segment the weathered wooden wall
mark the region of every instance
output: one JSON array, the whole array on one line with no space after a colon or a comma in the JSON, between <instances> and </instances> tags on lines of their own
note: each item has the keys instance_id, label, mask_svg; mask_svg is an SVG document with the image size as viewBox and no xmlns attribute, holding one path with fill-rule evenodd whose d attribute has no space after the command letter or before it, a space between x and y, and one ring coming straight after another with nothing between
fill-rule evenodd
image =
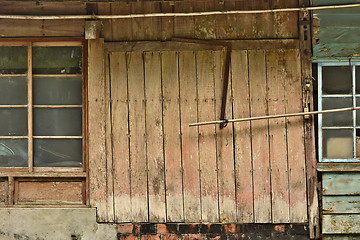
<instances>
[{"instance_id":1,"label":"weathered wooden wall","mask_svg":"<svg viewBox=\"0 0 360 240\"><path fill-rule=\"evenodd\" d=\"M337 59L357 58L360 54L359 45L360 24L359 26L360 11L360 7L352 7L354 8L334 9L320 10L314 11L313 18L314 34L313 41L314 60L319 61L329 60L330 58ZM314 5L333 5L344 4L344 1L338 0L313 0ZM358 3L358 1L351 0L346 2L347 4Z\"/></svg>"},{"instance_id":2,"label":"weathered wooden wall","mask_svg":"<svg viewBox=\"0 0 360 240\"><path fill-rule=\"evenodd\" d=\"M223 52L195 46L192 50L148 49L151 44L132 43L136 41L170 40L174 37L197 39L246 39L247 48L237 48L232 52L230 82L226 117L235 118L302 111L302 82L300 54L298 38L298 12L293 12L275 13L222 15L216 16L149 18L104 20L101 35L106 42L129 42L109 52L104 51L104 40L89 40L89 156L90 204L98 210L98 220L104 222L178 222L303 223L307 222L306 175L303 118L266 120L233 124L222 130L214 126L190 128L188 123L219 119L222 86ZM177 2L122 2L100 3L60 2L43 3L1 1L0 14L119 14L159 12L190 12L220 10L243 10L294 7L298 6L298 0L259 0L253 1L185 0ZM0 33L2 37L84 36L84 20L0 20ZM167 46L166 42L156 42L155 46ZM272 39L260 43L255 39Z\"/></svg>"},{"instance_id":3,"label":"weathered wooden wall","mask_svg":"<svg viewBox=\"0 0 360 240\"><path fill-rule=\"evenodd\" d=\"M298 34L297 24L298 12L283 12L281 13L243 14L212 16L180 17L167 17L103 20L103 27L102 36L107 41L165 40L169 40L174 37L183 38L212 39L256 39L297 38ZM223 1L217 0L183 0L185 1L165 2L148 1L134 2L90 3L78 2L43 2L21 1L0 1L0 14L54 15L73 15L96 14L103 15L141 13L152 13L193 12L223 10L240 10L265 9L297 6L297 0L280 0L272 1L258 0L254 1L234 0L227 0ZM0 19L0 37L29 36L51 37L58 36L84 36L84 20L20 20Z\"/></svg>"},{"instance_id":4,"label":"weathered wooden wall","mask_svg":"<svg viewBox=\"0 0 360 240\"><path fill-rule=\"evenodd\" d=\"M89 84L89 90L97 91L102 97L90 96L90 100L102 105L93 116L103 116L106 126L98 129L106 138L93 139L95 145L107 149L90 167L90 177L106 179L100 175L106 175L108 180L93 184L91 202L98 207L99 221L134 222L244 222L268 223L307 222L307 216L305 154L303 121L301 117L288 119L266 120L231 124L221 131L217 126L189 127L189 123L219 119L221 103L223 59L225 52L212 50L194 51L145 51L111 52L103 58L108 64L104 70L108 74L102 86ZM302 111L302 90L299 49L250 49L246 50L234 50L232 54L231 77L227 109L227 119ZM109 90L110 98L103 102Z\"/></svg>"}]
</instances>

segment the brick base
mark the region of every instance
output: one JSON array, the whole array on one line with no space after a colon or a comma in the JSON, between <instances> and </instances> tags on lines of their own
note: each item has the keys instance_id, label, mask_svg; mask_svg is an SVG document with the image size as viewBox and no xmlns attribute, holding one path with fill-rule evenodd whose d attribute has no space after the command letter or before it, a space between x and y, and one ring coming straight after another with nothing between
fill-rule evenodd
<instances>
[{"instance_id":1,"label":"brick base","mask_svg":"<svg viewBox=\"0 0 360 240\"><path fill-rule=\"evenodd\" d=\"M246 240L257 239L302 240L309 239L309 230L307 225L303 224L177 224L173 223L167 224L158 224L140 223L132 224L118 224L118 239L121 240L216 240L214 239L225 240L248 239Z\"/></svg>"}]
</instances>

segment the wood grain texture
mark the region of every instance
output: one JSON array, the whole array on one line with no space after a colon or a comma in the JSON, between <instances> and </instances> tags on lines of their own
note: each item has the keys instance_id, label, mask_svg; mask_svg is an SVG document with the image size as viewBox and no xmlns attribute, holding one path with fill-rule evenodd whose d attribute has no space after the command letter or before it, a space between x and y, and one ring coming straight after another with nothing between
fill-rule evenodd
<instances>
[{"instance_id":1,"label":"wood grain texture","mask_svg":"<svg viewBox=\"0 0 360 240\"><path fill-rule=\"evenodd\" d=\"M193 39L195 35L195 24L193 15L188 17L174 17L174 37L181 38L186 38ZM179 2L175 4L174 8L174 12L192 12L193 10L193 2L189 1L182 1L184 2Z\"/></svg>"},{"instance_id":2,"label":"wood grain texture","mask_svg":"<svg viewBox=\"0 0 360 240\"><path fill-rule=\"evenodd\" d=\"M202 220L204 222L215 222L219 221L218 202L218 184L216 150L216 144L215 125L210 125L208 126L203 126L199 128L199 156L200 160L201 194ZM196 54L197 77L198 101L198 119L200 122L204 121L215 120L215 115L214 108L215 104L214 97L214 83L213 64L214 66L213 52L209 51L201 51Z\"/></svg>"},{"instance_id":3,"label":"wood grain texture","mask_svg":"<svg viewBox=\"0 0 360 240\"><path fill-rule=\"evenodd\" d=\"M128 79L129 113L130 141L130 153L131 175L131 200L132 216L131 221L140 222L144 222L148 221L148 189L147 187L148 183L146 151L146 138L145 115L144 74L143 61L143 56L142 52L133 52L128 54L127 58L128 60Z\"/></svg>"},{"instance_id":4,"label":"wood grain texture","mask_svg":"<svg viewBox=\"0 0 360 240\"><path fill-rule=\"evenodd\" d=\"M162 35L162 18L160 17L155 17L151 18L145 18L144 21L144 31L145 39L154 40L160 40ZM161 7L160 2L151 2L145 1L144 3L143 1L144 9L145 11L151 13L157 13L161 12Z\"/></svg>"},{"instance_id":5,"label":"wood grain texture","mask_svg":"<svg viewBox=\"0 0 360 240\"><path fill-rule=\"evenodd\" d=\"M33 181L15 181L15 204L47 204L51 205L66 204L82 204L82 182L48 181L43 181L39 182Z\"/></svg>"},{"instance_id":6,"label":"wood grain texture","mask_svg":"<svg viewBox=\"0 0 360 240\"><path fill-rule=\"evenodd\" d=\"M145 40L145 39L144 18L133 18L131 19L132 25L132 39L141 40ZM131 12L132 14L136 14L143 13L144 11L144 2L140 1L141 2L132 2L132 4L130 6Z\"/></svg>"},{"instance_id":7,"label":"wood grain texture","mask_svg":"<svg viewBox=\"0 0 360 240\"><path fill-rule=\"evenodd\" d=\"M114 200L115 222L123 222L128 220L131 215L131 201L130 170L129 147L129 127L128 116L129 112L128 99L128 95L127 91L128 87L126 54L124 52L110 53L111 92L112 108L112 142L114 177Z\"/></svg>"},{"instance_id":8,"label":"wood grain texture","mask_svg":"<svg viewBox=\"0 0 360 240\"><path fill-rule=\"evenodd\" d=\"M323 195L360 195L360 174L358 173L338 173L334 172L336 173L323 173L322 178L322 191Z\"/></svg>"},{"instance_id":9,"label":"wood grain texture","mask_svg":"<svg viewBox=\"0 0 360 240\"><path fill-rule=\"evenodd\" d=\"M305 147L303 142L304 138L304 132L303 117L294 117L287 119L286 127L287 131L287 143L289 174L290 207L290 220L296 222L307 222L306 187L305 153ZM286 50L285 53L284 65L285 71L285 93L286 113L302 112L302 97L301 68L300 55L298 50Z\"/></svg>"},{"instance_id":10,"label":"wood grain texture","mask_svg":"<svg viewBox=\"0 0 360 240\"><path fill-rule=\"evenodd\" d=\"M271 203L271 179L270 172L269 151L268 120L251 121L252 152L253 164L254 197L254 217L256 223L272 222ZM249 59L249 72L250 94L250 106L251 116L262 116L268 114L267 97L266 68L265 51L248 51Z\"/></svg>"},{"instance_id":11,"label":"wood grain texture","mask_svg":"<svg viewBox=\"0 0 360 240\"><path fill-rule=\"evenodd\" d=\"M359 214L360 212L360 196L323 196L322 199L322 210L324 214L335 214L339 213L344 214L351 214L355 213Z\"/></svg>"},{"instance_id":12,"label":"wood grain texture","mask_svg":"<svg viewBox=\"0 0 360 240\"><path fill-rule=\"evenodd\" d=\"M113 157L113 153L112 144L113 146L112 137L113 134L112 129L113 125L112 120L112 113L111 92L110 69L109 57L108 53L104 52L105 68L104 74L105 76L105 100L106 104L105 125L105 141L107 161L106 162L106 187L107 185L106 194L106 198L107 218L109 222L114 222L114 180Z\"/></svg>"},{"instance_id":13,"label":"wood grain texture","mask_svg":"<svg viewBox=\"0 0 360 240\"><path fill-rule=\"evenodd\" d=\"M132 40L132 20L130 19L112 19L112 30L111 28L112 33L113 41L121 41ZM131 12L130 5L128 2L114 2L111 4L112 10L112 14L128 14Z\"/></svg>"},{"instance_id":14,"label":"wood grain texture","mask_svg":"<svg viewBox=\"0 0 360 240\"><path fill-rule=\"evenodd\" d=\"M323 234L360 234L360 227L359 223L360 219L360 215L358 214L353 214L351 215L323 215L323 219L322 230Z\"/></svg>"},{"instance_id":15,"label":"wood grain texture","mask_svg":"<svg viewBox=\"0 0 360 240\"><path fill-rule=\"evenodd\" d=\"M144 54L145 78L145 89L146 111L146 155L148 167L148 171L149 221L154 222L164 222L166 219L165 180L165 166L163 150L163 132L162 109L162 90L161 67L161 63L160 52L149 52Z\"/></svg>"},{"instance_id":16,"label":"wood grain texture","mask_svg":"<svg viewBox=\"0 0 360 240\"><path fill-rule=\"evenodd\" d=\"M89 124L89 133L88 142L90 151L89 154L89 178L90 184L89 188L90 201L90 205L97 208L98 221L101 222L107 221L106 200L107 193L106 178L106 163L107 159L106 152L106 143L105 139L106 133L106 111L105 80L103 40L104 39L88 40L88 86L89 106L88 110Z\"/></svg>"},{"instance_id":17,"label":"wood grain texture","mask_svg":"<svg viewBox=\"0 0 360 240\"><path fill-rule=\"evenodd\" d=\"M272 211L272 221L275 223L288 223L290 220L289 197L289 187L287 146L285 118L269 119L269 139L271 170ZM268 114L272 115L285 114L285 88L286 70L284 64L284 51L280 50L266 51L267 78L268 98Z\"/></svg>"},{"instance_id":18,"label":"wood grain texture","mask_svg":"<svg viewBox=\"0 0 360 240\"><path fill-rule=\"evenodd\" d=\"M219 214L220 222L236 222L235 181L234 166L233 131L231 123L226 127L220 130L220 125L216 125L217 156L219 193ZM215 95L215 104L216 119L220 119L224 81L223 76L224 69L225 51L216 51L214 54L214 63ZM225 118L229 119L234 117L232 115L231 92L231 79L229 79L228 92L226 104Z\"/></svg>"},{"instance_id":19,"label":"wood grain texture","mask_svg":"<svg viewBox=\"0 0 360 240\"><path fill-rule=\"evenodd\" d=\"M237 221L241 223L250 222L254 221L253 177L252 155L251 134L251 122L240 122L234 124L234 141L235 163L236 198L237 210ZM249 75L248 68L248 51L238 51L232 51L231 62L231 76L232 84L233 110L234 118L242 118L251 116L250 111Z\"/></svg>"},{"instance_id":20,"label":"wood grain texture","mask_svg":"<svg viewBox=\"0 0 360 240\"><path fill-rule=\"evenodd\" d=\"M181 139L180 128L181 124L180 120L179 83L179 79L178 75L179 71L178 66L178 62L179 54L176 52L162 52L162 81L163 103L163 116L164 138L165 173L166 175L166 186L167 222L184 222L183 193L182 166Z\"/></svg>"},{"instance_id":21,"label":"wood grain texture","mask_svg":"<svg viewBox=\"0 0 360 240\"><path fill-rule=\"evenodd\" d=\"M197 116L197 102L196 71L195 55L194 52L179 52L179 68L180 90L180 101L181 123L182 147L183 170L184 204L184 214L185 222L201 222L200 179L199 171L198 132L198 128L189 128L187 124L198 121Z\"/></svg>"}]
</instances>

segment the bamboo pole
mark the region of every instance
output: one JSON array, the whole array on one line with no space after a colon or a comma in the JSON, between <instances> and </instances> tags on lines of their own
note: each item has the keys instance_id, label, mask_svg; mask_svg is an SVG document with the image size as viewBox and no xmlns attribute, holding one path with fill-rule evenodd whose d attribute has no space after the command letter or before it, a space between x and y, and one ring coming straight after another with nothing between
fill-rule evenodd
<instances>
[{"instance_id":1,"label":"bamboo pole","mask_svg":"<svg viewBox=\"0 0 360 240\"><path fill-rule=\"evenodd\" d=\"M217 124L225 124L235 122L240 122L258 120L269 119L287 117L305 116L310 115L325 114L330 113L343 112L356 110L360 110L360 107L352 107L350 108L346 108L334 109L318 111L306 112L283 114L267 116L251 117L238 119L222 120L211 121L205 122L193 123L189 124L189 127L199 126Z\"/></svg>"},{"instance_id":2,"label":"bamboo pole","mask_svg":"<svg viewBox=\"0 0 360 240\"><path fill-rule=\"evenodd\" d=\"M360 4L344 4L342 5L336 5L318 6L308 7L288 8L276 9L254 10L245 10L223 11L197 12L187 13L152 13L138 14L116 15L55 15L51 16L19 15L0 15L0 19L7 19L30 20L52 20L75 19L123 19L155 17L176 17L199 16L219 15L230 14L257 14L266 13L289 12L299 11L318 10L348 8L360 7Z\"/></svg>"}]
</instances>

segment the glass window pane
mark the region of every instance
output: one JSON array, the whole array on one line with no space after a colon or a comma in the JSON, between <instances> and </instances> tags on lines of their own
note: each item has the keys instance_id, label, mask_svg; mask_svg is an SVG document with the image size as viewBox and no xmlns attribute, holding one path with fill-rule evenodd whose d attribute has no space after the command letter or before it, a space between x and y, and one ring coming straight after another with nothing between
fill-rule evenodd
<instances>
[{"instance_id":1,"label":"glass window pane","mask_svg":"<svg viewBox=\"0 0 360 240\"><path fill-rule=\"evenodd\" d=\"M82 139L34 139L34 166L37 167L82 167Z\"/></svg>"},{"instance_id":2,"label":"glass window pane","mask_svg":"<svg viewBox=\"0 0 360 240\"><path fill-rule=\"evenodd\" d=\"M346 111L348 112L331 113L323 114L323 126L353 126L353 118L352 111ZM323 110L352 107L353 106L353 102L352 98L323 98L322 102L323 106Z\"/></svg>"},{"instance_id":3,"label":"glass window pane","mask_svg":"<svg viewBox=\"0 0 360 240\"><path fill-rule=\"evenodd\" d=\"M352 74L351 67L349 66L325 66L323 67L322 68L322 81L323 87L322 85L323 94L351 94L352 92Z\"/></svg>"},{"instance_id":4,"label":"glass window pane","mask_svg":"<svg viewBox=\"0 0 360 240\"><path fill-rule=\"evenodd\" d=\"M82 105L82 77L34 77L34 104L43 105Z\"/></svg>"},{"instance_id":5,"label":"glass window pane","mask_svg":"<svg viewBox=\"0 0 360 240\"><path fill-rule=\"evenodd\" d=\"M5 109L0 109L0 136L27 136L28 130L28 124L27 119L28 115L27 110L26 108L3 108Z\"/></svg>"},{"instance_id":6,"label":"glass window pane","mask_svg":"<svg viewBox=\"0 0 360 240\"><path fill-rule=\"evenodd\" d=\"M27 103L27 95L28 97L27 90L27 78L23 77L0 77L0 104L3 105L26 105Z\"/></svg>"},{"instance_id":7,"label":"glass window pane","mask_svg":"<svg viewBox=\"0 0 360 240\"><path fill-rule=\"evenodd\" d=\"M34 110L34 135L37 136L82 136L82 108L57 108L53 109L43 108L39 108Z\"/></svg>"},{"instance_id":8,"label":"glass window pane","mask_svg":"<svg viewBox=\"0 0 360 240\"><path fill-rule=\"evenodd\" d=\"M27 47L25 46L0 46L0 74L23 74L27 72L28 60L27 51Z\"/></svg>"},{"instance_id":9,"label":"glass window pane","mask_svg":"<svg viewBox=\"0 0 360 240\"><path fill-rule=\"evenodd\" d=\"M0 167L27 167L28 163L28 143L26 139L0 139Z\"/></svg>"},{"instance_id":10,"label":"glass window pane","mask_svg":"<svg viewBox=\"0 0 360 240\"><path fill-rule=\"evenodd\" d=\"M353 130L323 130L323 158L334 159L352 159L353 157Z\"/></svg>"},{"instance_id":11,"label":"glass window pane","mask_svg":"<svg viewBox=\"0 0 360 240\"><path fill-rule=\"evenodd\" d=\"M360 110L356 110L356 126L360 126ZM358 96L356 99L356 107L360 107L360 99Z\"/></svg>"},{"instance_id":12,"label":"glass window pane","mask_svg":"<svg viewBox=\"0 0 360 240\"><path fill-rule=\"evenodd\" d=\"M33 47L33 74L74 74L82 72L82 47Z\"/></svg>"},{"instance_id":13,"label":"glass window pane","mask_svg":"<svg viewBox=\"0 0 360 240\"><path fill-rule=\"evenodd\" d=\"M356 86L355 91L356 89L356 94L360 94L360 66L356 66L355 69Z\"/></svg>"}]
</instances>

